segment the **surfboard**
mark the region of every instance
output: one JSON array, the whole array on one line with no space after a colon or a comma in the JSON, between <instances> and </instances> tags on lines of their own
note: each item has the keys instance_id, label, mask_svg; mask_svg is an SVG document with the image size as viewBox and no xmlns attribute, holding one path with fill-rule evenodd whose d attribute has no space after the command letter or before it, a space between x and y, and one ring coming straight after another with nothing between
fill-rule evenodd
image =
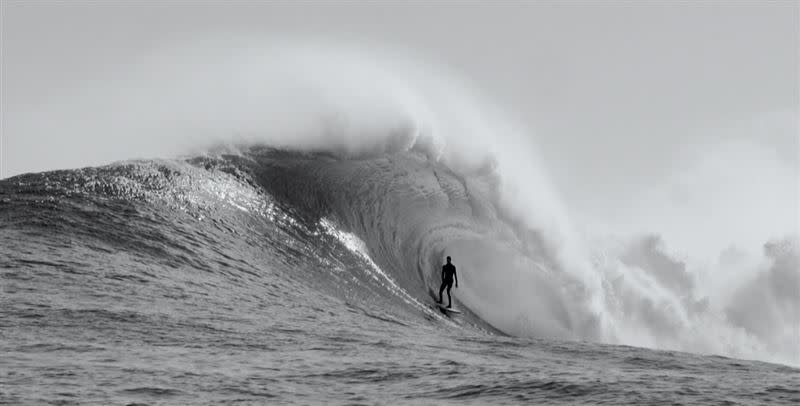
<instances>
[{"instance_id":1,"label":"surfboard","mask_svg":"<svg viewBox=\"0 0 800 406\"><path fill-rule=\"evenodd\" d=\"M461 311L453 308L447 308L446 305L437 303L436 305L443 311L449 313L459 314L462 313Z\"/></svg>"},{"instance_id":2,"label":"surfboard","mask_svg":"<svg viewBox=\"0 0 800 406\"><path fill-rule=\"evenodd\" d=\"M438 295L431 289L429 289L429 293L434 302L434 305L438 307L441 311L448 313L456 314L460 314L462 312L460 311L452 308L448 309L444 303L440 304L436 302L438 299Z\"/></svg>"}]
</instances>

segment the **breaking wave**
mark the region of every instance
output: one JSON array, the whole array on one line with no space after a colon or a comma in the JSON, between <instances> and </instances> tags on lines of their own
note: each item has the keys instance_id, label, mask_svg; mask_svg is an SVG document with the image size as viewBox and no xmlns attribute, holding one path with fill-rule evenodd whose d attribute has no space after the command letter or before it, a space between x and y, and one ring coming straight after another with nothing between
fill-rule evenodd
<instances>
[{"instance_id":1,"label":"breaking wave","mask_svg":"<svg viewBox=\"0 0 800 406\"><path fill-rule=\"evenodd\" d=\"M413 63L390 53L372 59L347 49L291 45L225 52L224 58L207 59L224 46L172 49L154 55L143 64L160 73L155 79L130 71L123 82L134 91L119 97L87 92L82 107L108 102L120 114L91 121L75 120L61 131L80 140L81 134L117 132L120 136L146 138L159 146L139 153L156 155L188 144L198 152L181 163L153 164L174 167L180 178L200 179L213 185L221 178L232 179L252 196L267 196L298 221L318 225L360 253L389 292L421 313L436 287L442 257L452 255L463 284L455 294L477 327L483 325L513 335L608 342L800 364L797 348L800 303L797 236L791 235L764 242L762 258L745 258L732 249L722 254L718 264L692 264L689 258L676 258L658 233L639 237L589 238L577 233L537 154L534 137L451 74ZM726 297L709 296L698 287L697 267L719 270L706 273L725 279L729 269L744 269ZM173 182L161 168L151 180L131 180L131 176L108 177L93 186L113 190L129 183ZM185 66L203 67L186 71Z\"/></svg>"}]
</instances>

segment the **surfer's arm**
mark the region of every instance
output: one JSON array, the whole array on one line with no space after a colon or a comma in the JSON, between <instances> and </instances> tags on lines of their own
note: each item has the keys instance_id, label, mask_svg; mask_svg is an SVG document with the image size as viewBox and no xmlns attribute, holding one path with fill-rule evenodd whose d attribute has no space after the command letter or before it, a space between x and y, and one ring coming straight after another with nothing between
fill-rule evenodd
<instances>
[{"instance_id":1,"label":"surfer's arm","mask_svg":"<svg viewBox=\"0 0 800 406\"><path fill-rule=\"evenodd\" d=\"M458 285L458 280L457 273L455 268L454 266L454 270L453 274L455 279L455 286L457 289Z\"/></svg>"}]
</instances>

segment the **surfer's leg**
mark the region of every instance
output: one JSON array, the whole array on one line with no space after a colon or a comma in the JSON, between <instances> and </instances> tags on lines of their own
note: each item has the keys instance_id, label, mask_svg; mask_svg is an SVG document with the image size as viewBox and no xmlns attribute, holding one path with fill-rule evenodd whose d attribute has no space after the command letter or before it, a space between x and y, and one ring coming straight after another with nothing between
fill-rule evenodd
<instances>
[{"instance_id":1,"label":"surfer's leg","mask_svg":"<svg viewBox=\"0 0 800 406\"><path fill-rule=\"evenodd\" d=\"M451 308L452 304L452 300L451 293L452 283L450 283L448 284L447 285L448 303L448 308Z\"/></svg>"},{"instance_id":2,"label":"surfer's leg","mask_svg":"<svg viewBox=\"0 0 800 406\"><path fill-rule=\"evenodd\" d=\"M442 303L442 295L446 285L447 284L443 282L440 287L439 294L439 300L436 302L440 304Z\"/></svg>"}]
</instances>

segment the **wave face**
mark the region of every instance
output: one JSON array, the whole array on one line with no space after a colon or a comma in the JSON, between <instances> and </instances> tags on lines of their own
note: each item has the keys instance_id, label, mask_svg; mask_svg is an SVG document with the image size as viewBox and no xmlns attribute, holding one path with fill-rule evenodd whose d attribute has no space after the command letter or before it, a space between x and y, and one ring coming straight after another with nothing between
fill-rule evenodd
<instances>
[{"instance_id":1,"label":"wave face","mask_svg":"<svg viewBox=\"0 0 800 406\"><path fill-rule=\"evenodd\" d=\"M78 400L105 402L215 402L258 399L353 402L391 397L419 401L440 401L687 402L729 398L744 402L791 401L800 395L792 385L796 369L764 363L562 340L602 335L585 306L586 287L560 268L541 237L515 225L495 203L491 172L463 175L415 150L357 158L250 146L236 153L197 157L181 161L130 161L103 167L17 176L0 182L0 231L4 288L2 312L3 348L11 374L4 378L4 398L11 402L36 403ZM452 255L460 273L455 305L466 312L457 318L445 317L432 306L443 255ZM640 254L653 248L647 244L624 258L627 264L648 262ZM714 381L682 392L687 378ZM671 371L654 383L649 376ZM538 338L506 337L521 332ZM681 286L679 277L664 282Z\"/></svg>"},{"instance_id":2,"label":"wave face","mask_svg":"<svg viewBox=\"0 0 800 406\"><path fill-rule=\"evenodd\" d=\"M309 222L328 224L353 235L376 267L416 301L428 302L438 291L442 258L449 255L460 270L461 285L456 299L470 312L469 321L491 326L508 334L526 333L531 336L562 339L595 338L599 337L598 326L585 307L587 296L573 276L559 269L559 260L547 250L546 240L536 233L515 224L499 206L497 199L497 183L492 172L461 174L415 150L355 159L320 153L295 153L262 148L254 148L240 155L221 158L198 158L189 162L212 167L232 165L279 202L300 212Z\"/></svg>"}]
</instances>

